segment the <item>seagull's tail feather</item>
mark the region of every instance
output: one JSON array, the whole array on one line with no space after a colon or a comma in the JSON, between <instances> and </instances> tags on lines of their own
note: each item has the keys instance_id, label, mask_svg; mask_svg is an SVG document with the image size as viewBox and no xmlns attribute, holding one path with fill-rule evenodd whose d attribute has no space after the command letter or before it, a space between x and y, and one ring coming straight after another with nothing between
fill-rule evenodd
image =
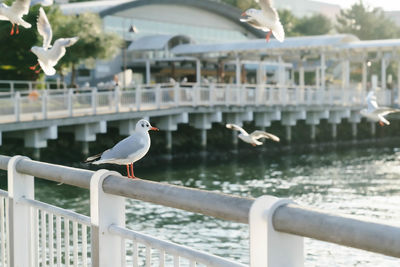
<instances>
[{"instance_id":1,"label":"seagull's tail feather","mask_svg":"<svg viewBox=\"0 0 400 267\"><path fill-rule=\"evenodd\" d=\"M98 153L100 154L97 154L93 156L88 157L84 162L85 163L92 163L97 160L101 158L102 153Z\"/></svg>"},{"instance_id":2,"label":"seagull's tail feather","mask_svg":"<svg viewBox=\"0 0 400 267\"><path fill-rule=\"evenodd\" d=\"M279 42L283 42L285 38L285 34L284 29L280 21L278 21L272 29L271 27L272 32L274 36Z\"/></svg>"}]
</instances>

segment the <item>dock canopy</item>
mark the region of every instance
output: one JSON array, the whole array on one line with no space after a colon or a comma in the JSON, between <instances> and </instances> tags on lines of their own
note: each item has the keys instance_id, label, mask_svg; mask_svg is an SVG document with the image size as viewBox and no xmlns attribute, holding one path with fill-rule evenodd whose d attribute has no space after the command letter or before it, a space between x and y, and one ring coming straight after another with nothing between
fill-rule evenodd
<instances>
[{"instance_id":1,"label":"dock canopy","mask_svg":"<svg viewBox=\"0 0 400 267\"><path fill-rule=\"evenodd\" d=\"M132 42L128 47L128 51L156 51L161 50L170 49L178 45L195 43L190 37L183 35L149 35L140 38Z\"/></svg>"}]
</instances>

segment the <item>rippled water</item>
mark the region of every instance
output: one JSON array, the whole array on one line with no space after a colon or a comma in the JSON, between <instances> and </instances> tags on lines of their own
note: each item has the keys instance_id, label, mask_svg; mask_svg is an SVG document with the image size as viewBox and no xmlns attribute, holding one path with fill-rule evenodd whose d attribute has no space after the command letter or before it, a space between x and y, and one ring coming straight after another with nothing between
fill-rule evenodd
<instances>
[{"instance_id":1,"label":"rippled water","mask_svg":"<svg viewBox=\"0 0 400 267\"><path fill-rule=\"evenodd\" d=\"M209 161L200 158L189 163L176 163L150 168L137 168L135 172L138 176L164 182L244 196L258 197L264 194L291 198L300 204L319 208L329 212L354 215L368 219L379 220L400 226L400 148L350 149L325 152L311 152L307 154L293 154L287 153L272 157L261 154L257 151L245 156L232 155L231 160L217 161ZM127 224L129 228L193 247L243 262L248 264L248 229L247 225L217 220L213 218L136 201L130 200L127 206ZM313 240L305 239L305 266L400 266L400 260L372 253ZM65 185L57 186L53 183L40 181L36 185L37 199L73 209L84 214L88 213L89 195L87 190L73 188ZM121 172L126 170L121 166Z\"/></svg>"}]
</instances>

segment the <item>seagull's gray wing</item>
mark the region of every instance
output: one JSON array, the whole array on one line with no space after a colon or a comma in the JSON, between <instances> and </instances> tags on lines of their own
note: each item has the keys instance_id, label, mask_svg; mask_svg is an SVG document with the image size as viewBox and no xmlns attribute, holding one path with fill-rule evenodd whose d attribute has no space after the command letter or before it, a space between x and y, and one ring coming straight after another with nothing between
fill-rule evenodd
<instances>
[{"instance_id":1,"label":"seagull's gray wing","mask_svg":"<svg viewBox=\"0 0 400 267\"><path fill-rule=\"evenodd\" d=\"M226 124L226 128L234 130L239 131L244 135L248 135L248 134L244 129L237 125L233 124Z\"/></svg>"},{"instance_id":2,"label":"seagull's gray wing","mask_svg":"<svg viewBox=\"0 0 400 267\"><path fill-rule=\"evenodd\" d=\"M270 139L276 142L278 142L280 141L279 137L276 136L272 134L262 131L257 130L253 132L252 132L250 136L251 136L256 139L265 138Z\"/></svg>"},{"instance_id":3,"label":"seagull's gray wing","mask_svg":"<svg viewBox=\"0 0 400 267\"><path fill-rule=\"evenodd\" d=\"M400 109L391 108L389 107L380 107L376 108L373 112L375 114L384 116L389 114L391 113L400 112Z\"/></svg>"},{"instance_id":4,"label":"seagull's gray wing","mask_svg":"<svg viewBox=\"0 0 400 267\"><path fill-rule=\"evenodd\" d=\"M145 143L143 142L138 134L134 134L117 143L113 148L107 150L102 154L101 159L102 160L120 159L124 159L129 158L129 156L144 148L145 147Z\"/></svg>"},{"instance_id":5,"label":"seagull's gray wing","mask_svg":"<svg viewBox=\"0 0 400 267\"><path fill-rule=\"evenodd\" d=\"M49 51L48 57L50 61L56 62L64 56L66 52L66 47L67 47L71 46L77 42L79 38L78 37L74 37L72 38L62 38L58 39L55 41L53 46Z\"/></svg>"},{"instance_id":6,"label":"seagull's gray wing","mask_svg":"<svg viewBox=\"0 0 400 267\"><path fill-rule=\"evenodd\" d=\"M370 91L368 94L366 99L367 103L367 108L368 112L374 112L378 107L377 100L376 102L376 97L373 91Z\"/></svg>"},{"instance_id":7,"label":"seagull's gray wing","mask_svg":"<svg viewBox=\"0 0 400 267\"><path fill-rule=\"evenodd\" d=\"M29 12L30 4L30 0L15 0L11 6L10 9L11 12L20 17L24 16L22 15L27 15Z\"/></svg>"},{"instance_id":8,"label":"seagull's gray wing","mask_svg":"<svg viewBox=\"0 0 400 267\"><path fill-rule=\"evenodd\" d=\"M50 46L50 45L52 38L52 31L51 26L45 13L42 7L40 7L39 11L39 15L37 21L37 28L39 33L43 38L43 47L44 49L48 49Z\"/></svg>"},{"instance_id":9,"label":"seagull's gray wing","mask_svg":"<svg viewBox=\"0 0 400 267\"><path fill-rule=\"evenodd\" d=\"M37 4L40 4L42 6L49 6L53 4L53 0L31 0L31 6L33 6Z\"/></svg>"}]
</instances>

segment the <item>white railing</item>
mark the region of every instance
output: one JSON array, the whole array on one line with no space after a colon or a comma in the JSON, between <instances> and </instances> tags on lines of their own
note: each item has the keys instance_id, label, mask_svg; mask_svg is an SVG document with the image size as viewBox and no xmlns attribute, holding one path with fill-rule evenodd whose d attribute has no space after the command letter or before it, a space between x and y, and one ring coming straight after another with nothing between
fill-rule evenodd
<instances>
[{"instance_id":1,"label":"white railing","mask_svg":"<svg viewBox=\"0 0 400 267\"><path fill-rule=\"evenodd\" d=\"M66 83L65 82L55 81L37 81L5 80L0 80L0 95L6 95L10 93L14 93L16 91L31 91L35 89L66 89L67 87Z\"/></svg>"},{"instance_id":2,"label":"white railing","mask_svg":"<svg viewBox=\"0 0 400 267\"><path fill-rule=\"evenodd\" d=\"M304 237L308 237L400 258L400 227L332 214L299 206L287 199L280 199L269 196L252 199L137 179L133 180L122 176L118 173L102 170L96 172L34 161L21 156L9 157L0 155L0 169L7 170L8 176L8 192L0 191L1 202L0 211L0 245L2 266L97 266L101 267L118 266L167 266L196 266L197 264L209 266L244 267L242 264L187 247L130 230L125 227L125 198L130 198L232 221L249 224L250 256L251 267L304 266ZM41 202L34 200L34 181L36 177L90 189L90 217L85 216Z\"/></svg>"},{"instance_id":3,"label":"white railing","mask_svg":"<svg viewBox=\"0 0 400 267\"><path fill-rule=\"evenodd\" d=\"M210 85L186 84L184 86L177 84L140 85L131 90L121 90L117 87L111 90L99 90L95 88L82 89L38 90L17 92L0 98L0 123L36 120L100 114L114 113L131 111L164 109L173 107L222 106L285 106L289 105L318 106L324 105L347 106L355 106L359 107L365 105L366 92L358 89L340 89L336 88L322 89L314 86L294 87L257 85L210 84ZM378 90L377 97L379 104L386 106L391 104L391 90Z\"/></svg>"}]
</instances>

